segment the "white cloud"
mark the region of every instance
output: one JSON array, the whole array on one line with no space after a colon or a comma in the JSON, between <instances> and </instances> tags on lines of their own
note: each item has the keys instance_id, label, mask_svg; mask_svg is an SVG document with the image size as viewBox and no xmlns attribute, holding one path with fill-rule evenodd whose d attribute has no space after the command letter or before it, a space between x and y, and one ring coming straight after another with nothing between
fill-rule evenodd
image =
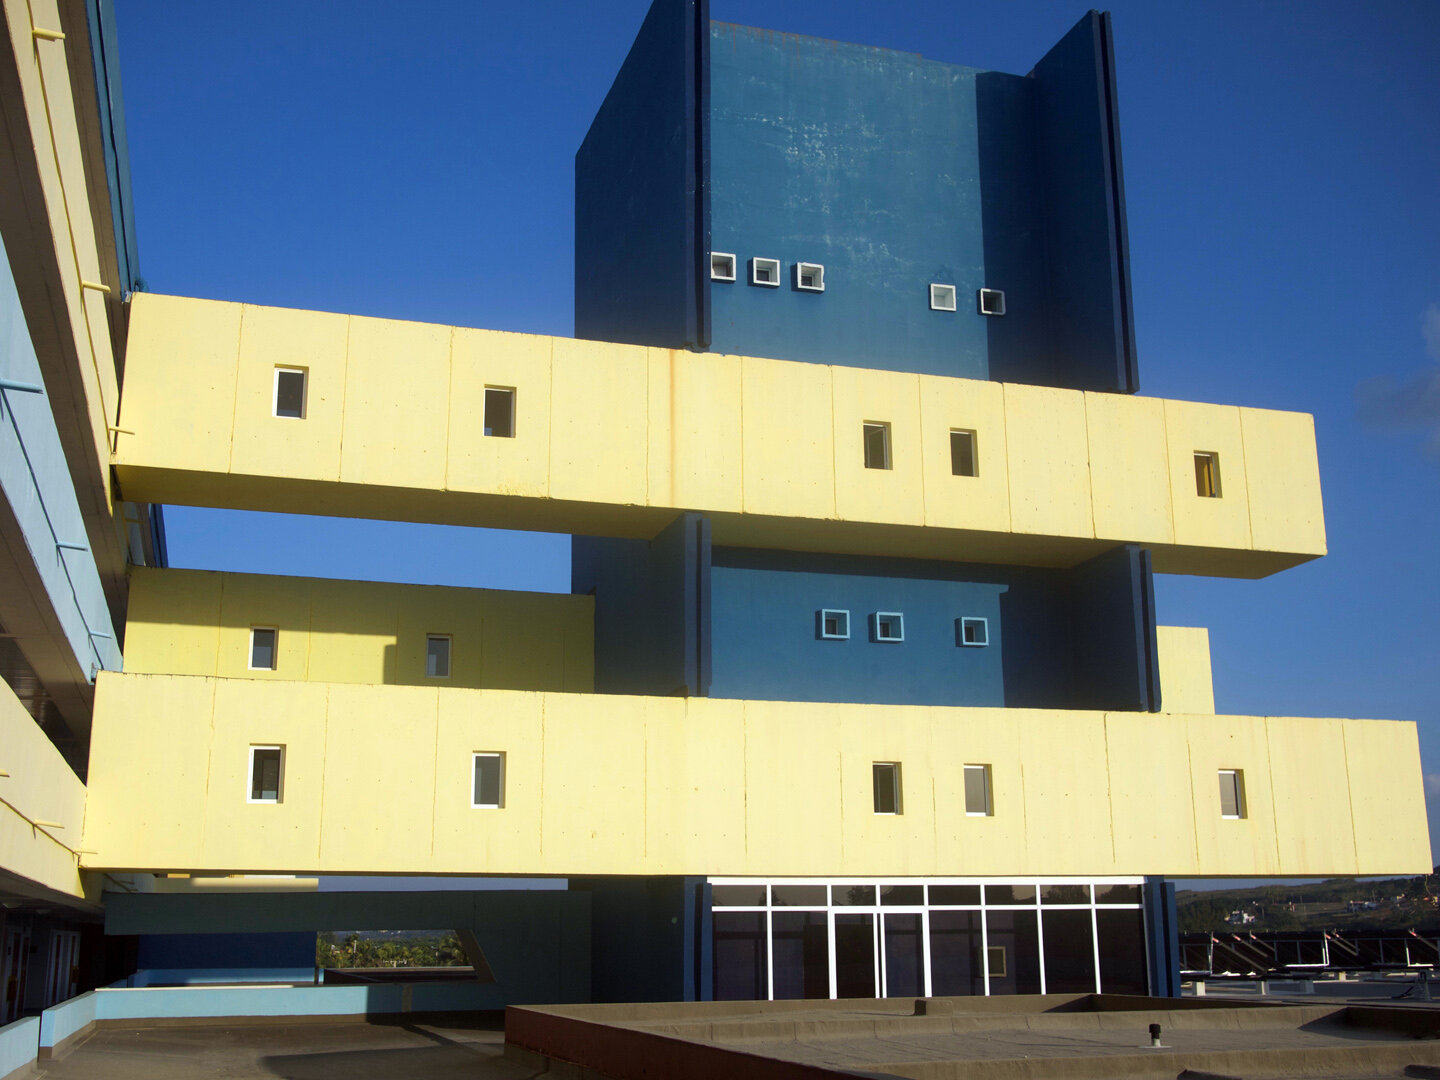
<instances>
[{"instance_id":1,"label":"white cloud","mask_svg":"<svg viewBox=\"0 0 1440 1080\"><path fill-rule=\"evenodd\" d=\"M1425 342L1427 355L1432 359L1440 361L1440 305L1431 303L1427 308L1422 317L1422 332Z\"/></svg>"}]
</instances>

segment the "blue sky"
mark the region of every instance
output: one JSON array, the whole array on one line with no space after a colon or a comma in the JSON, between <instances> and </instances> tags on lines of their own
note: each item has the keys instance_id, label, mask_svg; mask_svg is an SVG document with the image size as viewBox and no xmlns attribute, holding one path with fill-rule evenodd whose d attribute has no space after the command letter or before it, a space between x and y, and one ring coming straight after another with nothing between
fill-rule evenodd
<instances>
[{"instance_id":1,"label":"blue sky","mask_svg":"<svg viewBox=\"0 0 1440 1080\"><path fill-rule=\"evenodd\" d=\"M1396 718L1418 721L1434 828L1440 821L1440 261L1440 4L1385 2L1124 2L1113 4L1136 328L1144 394L1311 412L1316 416L1330 555L1262 582L1162 577L1156 590L1162 623L1209 626L1220 712ZM649 0L486 2L181 4L116 0L142 273L151 291L566 336L572 332L573 156L639 25ZM568 588L568 540L557 537L173 509L166 513L174 565L521 588ZM1084 12L1082 5L1052 2L711 0L715 19L923 53L932 59L1023 74Z\"/></svg>"}]
</instances>

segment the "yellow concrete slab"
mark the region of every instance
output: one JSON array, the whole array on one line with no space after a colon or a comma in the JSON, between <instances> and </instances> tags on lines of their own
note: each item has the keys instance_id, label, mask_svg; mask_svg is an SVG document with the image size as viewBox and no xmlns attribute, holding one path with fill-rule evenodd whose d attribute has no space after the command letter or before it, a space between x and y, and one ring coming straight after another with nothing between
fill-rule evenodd
<instances>
[{"instance_id":1,"label":"yellow concrete slab","mask_svg":"<svg viewBox=\"0 0 1440 1080\"><path fill-rule=\"evenodd\" d=\"M1213 680L1208 628L1157 626L1156 630L1161 690L1161 705L1166 712L1209 714L1214 712Z\"/></svg>"}]
</instances>

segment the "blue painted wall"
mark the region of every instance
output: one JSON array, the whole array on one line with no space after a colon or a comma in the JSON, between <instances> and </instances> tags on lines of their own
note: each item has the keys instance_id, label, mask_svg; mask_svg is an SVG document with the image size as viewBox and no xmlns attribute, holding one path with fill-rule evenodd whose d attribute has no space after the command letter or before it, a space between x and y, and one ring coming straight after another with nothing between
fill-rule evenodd
<instances>
[{"instance_id":1,"label":"blue painted wall","mask_svg":"<svg viewBox=\"0 0 1440 1080\"><path fill-rule=\"evenodd\" d=\"M137 962L140 969L258 969L291 968L312 972L315 960L316 934L311 931L280 933L149 934L139 937Z\"/></svg>"},{"instance_id":2,"label":"blue painted wall","mask_svg":"<svg viewBox=\"0 0 1440 1080\"><path fill-rule=\"evenodd\" d=\"M679 348L704 345L706 289L699 267L705 261L705 118L703 114L705 29L708 25L708 0L655 0L576 157L575 254L575 331L576 337Z\"/></svg>"},{"instance_id":3,"label":"blue painted wall","mask_svg":"<svg viewBox=\"0 0 1440 1080\"><path fill-rule=\"evenodd\" d=\"M1025 77L965 68L892 51L714 23L711 46L712 244L736 255L742 268L752 256L779 258L787 279L781 289L713 283L712 346L716 351L1106 390L1134 390L1126 373L1129 292L1116 286L1126 258L1115 215L1120 208L1118 142L1114 142L1113 83L1100 15L1089 14ZM801 260L826 266L826 292L814 295L790 287L790 265ZM997 318L978 314L975 294L981 286L1005 290L1007 315ZM959 311L947 314L928 309L930 282L956 285Z\"/></svg>"},{"instance_id":4,"label":"blue painted wall","mask_svg":"<svg viewBox=\"0 0 1440 1080\"><path fill-rule=\"evenodd\" d=\"M711 697L936 705L1149 710L1159 705L1143 672L1154 657L1154 605L1148 605L1148 565L1142 566L1139 549L1121 548L1073 569L1059 570L724 548L715 548L712 568ZM850 611L850 636L846 641L821 638L816 613L828 607ZM963 616L987 619L990 645L982 647L959 646L955 621ZM903 642L873 641L871 616L880 611L904 615Z\"/></svg>"},{"instance_id":5,"label":"blue painted wall","mask_svg":"<svg viewBox=\"0 0 1440 1080\"><path fill-rule=\"evenodd\" d=\"M686 513L650 541L575 536L572 542L572 592L595 596L595 691L605 693L703 696L710 684L710 524L702 515Z\"/></svg>"},{"instance_id":6,"label":"blue painted wall","mask_svg":"<svg viewBox=\"0 0 1440 1080\"><path fill-rule=\"evenodd\" d=\"M597 1002L630 1002L710 1000L712 992L712 941L709 884L701 877L587 877L570 879L570 889L589 895L592 917L591 1000Z\"/></svg>"},{"instance_id":7,"label":"blue painted wall","mask_svg":"<svg viewBox=\"0 0 1440 1080\"><path fill-rule=\"evenodd\" d=\"M903 53L705 21L703 0L656 0L576 159L576 336L895 370L1130 392L1136 389L1121 174L1108 18L1090 12L1027 76L979 71ZM748 266L755 256L780 260L783 280L779 288L748 285ZM799 260L825 265L824 293L795 289L792 269ZM737 282L710 282L707 251L737 255ZM928 288L933 281L957 286L957 312L931 311ZM975 295L982 286L1006 291L1006 316L979 314Z\"/></svg>"}]
</instances>

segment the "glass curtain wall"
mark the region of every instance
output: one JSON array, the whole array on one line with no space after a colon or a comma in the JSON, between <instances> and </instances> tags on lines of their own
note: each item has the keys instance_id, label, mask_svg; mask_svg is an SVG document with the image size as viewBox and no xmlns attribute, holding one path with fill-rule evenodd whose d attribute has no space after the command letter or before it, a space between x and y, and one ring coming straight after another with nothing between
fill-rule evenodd
<instances>
[{"instance_id":1,"label":"glass curtain wall","mask_svg":"<svg viewBox=\"0 0 1440 1080\"><path fill-rule=\"evenodd\" d=\"M1147 993L1144 930L1140 879L992 881L951 879L916 882L712 879L715 1000L900 997L1056 993Z\"/></svg>"}]
</instances>

